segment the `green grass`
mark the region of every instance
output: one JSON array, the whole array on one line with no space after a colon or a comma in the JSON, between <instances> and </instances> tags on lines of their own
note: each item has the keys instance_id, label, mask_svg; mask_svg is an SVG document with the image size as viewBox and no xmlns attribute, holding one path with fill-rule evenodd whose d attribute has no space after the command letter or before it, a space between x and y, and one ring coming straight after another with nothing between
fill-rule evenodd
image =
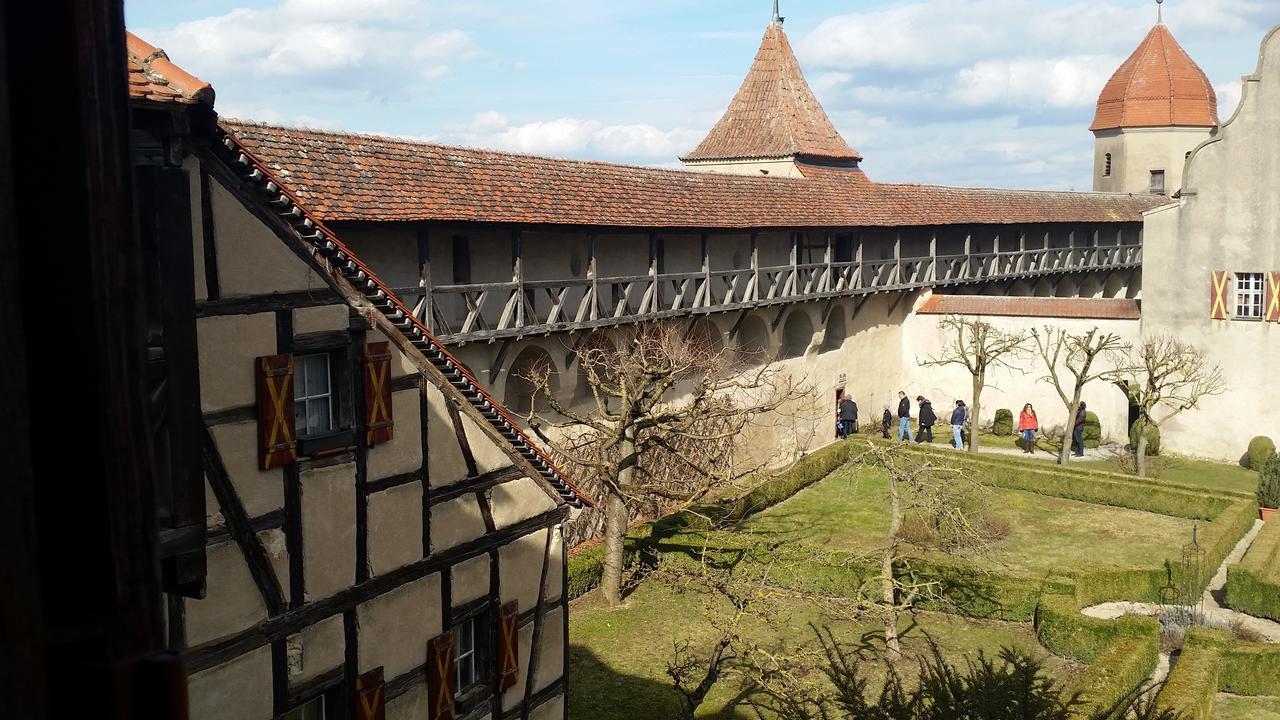
<instances>
[{"instance_id":1,"label":"green grass","mask_svg":"<svg viewBox=\"0 0 1280 720\"><path fill-rule=\"evenodd\" d=\"M1195 486L1217 491L1229 491L1253 493L1257 488L1258 474L1239 465L1169 456L1161 456L1156 462L1167 464L1167 468L1160 474L1160 479L1176 483ZM1109 472L1117 472L1119 468L1114 461L1103 459L1086 459L1075 463L1076 467Z\"/></svg>"},{"instance_id":2,"label":"green grass","mask_svg":"<svg viewBox=\"0 0 1280 720\"><path fill-rule=\"evenodd\" d=\"M707 619L709 613L724 613L725 608L694 592L677 593L660 583L645 582L630 596L625 607L611 612L596 594L575 601L570 614L570 716L607 720L622 720L676 717L679 699L664 672L676 642L688 642L694 651L705 656L716 636ZM904 649L909 657L927 651L926 633L952 662L963 665L966 658L976 658L979 648L991 656L1006 645L1045 660L1049 672L1069 686L1083 670L1083 666L1051 655L1039 645L1029 624L975 621L937 613L918 613L914 623L904 619L902 626ZM874 624L831 620L800 599L786 606L772 626L756 621L746 628L753 640L773 650L813 641L809 623L830 626L841 642L858 644L865 637L876 637L881 629ZM735 706L740 688L734 677L727 677L713 691L699 716L720 719L752 718L749 708ZM909 660L899 664L899 671L909 674L915 665Z\"/></svg>"},{"instance_id":3,"label":"green grass","mask_svg":"<svg viewBox=\"0 0 1280 720\"><path fill-rule=\"evenodd\" d=\"M1223 693L1219 693L1216 697L1214 716L1215 720L1280 720L1280 697L1250 696L1242 696Z\"/></svg>"},{"instance_id":4,"label":"green grass","mask_svg":"<svg viewBox=\"0 0 1280 720\"><path fill-rule=\"evenodd\" d=\"M995 543L992 551L977 559L981 569L1037 575L1106 567L1158 567L1164 559L1179 557L1180 546L1189 539L1193 524L1191 520L1114 507L1109 507L1015 490L991 489L985 500L987 511L1008 528L1008 535ZM888 488L881 471L860 468L843 470L796 494L791 498L743 523L738 531L770 543L783 542L827 551L862 552L878 547L888 529Z\"/></svg>"}]
</instances>

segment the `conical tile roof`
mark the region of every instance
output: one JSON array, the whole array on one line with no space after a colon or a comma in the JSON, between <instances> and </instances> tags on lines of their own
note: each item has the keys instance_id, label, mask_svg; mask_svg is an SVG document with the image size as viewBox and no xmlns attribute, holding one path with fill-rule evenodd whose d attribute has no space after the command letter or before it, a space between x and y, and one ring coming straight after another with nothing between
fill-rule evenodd
<instances>
[{"instance_id":1,"label":"conical tile roof","mask_svg":"<svg viewBox=\"0 0 1280 720\"><path fill-rule=\"evenodd\" d=\"M724 115L696 149L680 159L687 161L768 159L802 156L826 160L854 162L862 159L859 153L847 144L837 131L807 83L781 24L775 21L766 30L754 62Z\"/></svg>"},{"instance_id":2,"label":"conical tile roof","mask_svg":"<svg viewBox=\"0 0 1280 720\"><path fill-rule=\"evenodd\" d=\"M1099 96L1095 118L1089 130L1096 131L1121 128L1178 126L1191 127L1212 127L1218 125L1216 94L1207 76L1178 43L1163 24L1156 24L1128 59L1114 73Z\"/></svg>"}]
</instances>

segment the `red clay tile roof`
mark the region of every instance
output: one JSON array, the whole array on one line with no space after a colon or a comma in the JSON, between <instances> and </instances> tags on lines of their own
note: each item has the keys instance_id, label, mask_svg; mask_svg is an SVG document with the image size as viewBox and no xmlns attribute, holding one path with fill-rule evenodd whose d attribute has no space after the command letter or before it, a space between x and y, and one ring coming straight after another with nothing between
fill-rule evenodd
<instances>
[{"instance_id":1,"label":"red clay tile roof","mask_svg":"<svg viewBox=\"0 0 1280 720\"><path fill-rule=\"evenodd\" d=\"M127 58L129 95L131 100L145 102L168 104L203 104L212 106L215 92L209 84L194 77L171 62L163 50L155 47L137 37L132 32L127 32Z\"/></svg>"},{"instance_id":2,"label":"red clay tile roof","mask_svg":"<svg viewBox=\"0 0 1280 720\"><path fill-rule=\"evenodd\" d=\"M1095 117L1090 129L1096 131L1121 128L1178 126L1209 127L1218 125L1216 93L1206 75L1177 42L1163 24L1157 24L1128 59L1120 66L1105 86L1098 99Z\"/></svg>"},{"instance_id":3,"label":"red clay tile roof","mask_svg":"<svg viewBox=\"0 0 1280 720\"><path fill-rule=\"evenodd\" d=\"M860 227L956 224L1003 224L1060 222L1142 222L1142 212L1168 200L1151 195L995 190L873 183L859 170L803 165L804 178L758 177L645 168L598 162L564 160L438 145L396 138L276 127L223 119L222 125L269 166L324 221L468 221L648 228L735 228Z\"/></svg>"},{"instance_id":4,"label":"red clay tile roof","mask_svg":"<svg viewBox=\"0 0 1280 720\"><path fill-rule=\"evenodd\" d=\"M1092 319L1136 320L1141 318L1140 305L1136 299L1026 297L1016 297L934 294L917 310L917 314L945 314Z\"/></svg>"},{"instance_id":5,"label":"red clay tile roof","mask_svg":"<svg viewBox=\"0 0 1280 720\"><path fill-rule=\"evenodd\" d=\"M807 83L780 23L773 23L767 28L754 62L724 115L697 148L681 159L688 161L782 158L801 156L853 162L861 159L860 154L846 143L836 130Z\"/></svg>"}]
</instances>

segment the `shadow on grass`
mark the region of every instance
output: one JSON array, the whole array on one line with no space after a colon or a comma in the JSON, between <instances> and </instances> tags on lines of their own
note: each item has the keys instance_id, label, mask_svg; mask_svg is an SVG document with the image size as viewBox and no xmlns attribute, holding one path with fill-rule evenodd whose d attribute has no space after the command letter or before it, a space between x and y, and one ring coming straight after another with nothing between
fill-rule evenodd
<instances>
[{"instance_id":1,"label":"shadow on grass","mask_svg":"<svg viewBox=\"0 0 1280 720\"><path fill-rule=\"evenodd\" d=\"M604 720L656 720L682 717L682 704L678 692L668 683L618 672L602 661L591 649L579 644L571 644L569 651L569 717ZM738 693L729 700L720 712L698 716L716 720L743 720L754 717L746 704L745 693Z\"/></svg>"}]
</instances>

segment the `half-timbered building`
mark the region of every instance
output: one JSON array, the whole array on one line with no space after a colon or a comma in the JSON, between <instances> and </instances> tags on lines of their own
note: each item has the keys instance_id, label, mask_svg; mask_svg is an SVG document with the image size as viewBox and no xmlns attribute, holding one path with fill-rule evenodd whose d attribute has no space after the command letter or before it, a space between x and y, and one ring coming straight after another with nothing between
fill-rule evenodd
<instances>
[{"instance_id":1,"label":"half-timbered building","mask_svg":"<svg viewBox=\"0 0 1280 720\"><path fill-rule=\"evenodd\" d=\"M128 57L141 232L146 242L150 292L161 310L149 320L154 392L171 410L164 448L170 469L157 492L170 646L185 651L192 718L499 718L564 718L567 606L562 522L582 501L571 483L523 433L511 417L372 271L239 140L218 127L211 87L172 64L164 52L130 35Z\"/></svg>"}]
</instances>

